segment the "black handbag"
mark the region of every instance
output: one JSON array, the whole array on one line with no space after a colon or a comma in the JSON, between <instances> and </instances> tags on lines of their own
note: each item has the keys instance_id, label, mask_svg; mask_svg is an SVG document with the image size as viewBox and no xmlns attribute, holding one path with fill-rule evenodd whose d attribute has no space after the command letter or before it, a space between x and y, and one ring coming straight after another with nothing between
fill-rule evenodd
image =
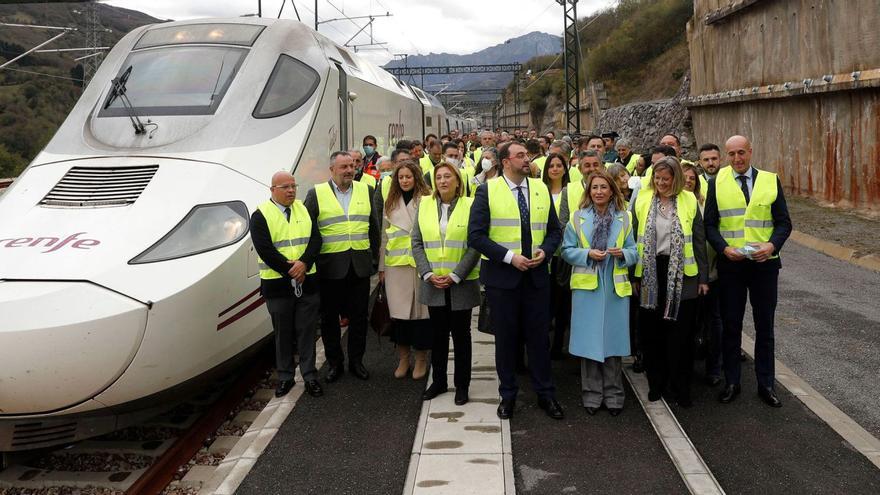
<instances>
[{"instance_id":1,"label":"black handbag","mask_svg":"<svg viewBox=\"0 0 880 495\"><path fill-rule=\"evenodd\" d=\"M391 331L392 321L386 295L384 283L379 283L370 295L370 301L369 305L370 309L369 321L371 326L379 337L390 335Z\"/></svg>"},{"instance_id":2,"label":"black handbag","mask_svg":"<svg viewBox=\"0 0 880 495\"><path fill-rule=\"evenodd\" d=\"M485 291L481 291L481 299L479 311L477 331L484 333L494 335L495 333L490 324L490 310L487 297Z\"/></svg>"}]
</instances>

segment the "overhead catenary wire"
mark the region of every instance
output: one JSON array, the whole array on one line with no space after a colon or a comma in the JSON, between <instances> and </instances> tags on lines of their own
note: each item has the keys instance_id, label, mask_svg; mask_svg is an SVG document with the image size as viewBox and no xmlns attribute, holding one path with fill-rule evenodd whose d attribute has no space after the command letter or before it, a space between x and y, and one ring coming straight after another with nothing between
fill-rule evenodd
<instances>
[{"instance_id":1,"label":"overhead catenary wire","mask_svg":"<svg viewBox=\"0 0 880 495\"><path fill-rule=\"evenodd\" d=\"M21 72L30 74L43 76L53 78L69 80L80 82L83 82L83 79L56 75L21 69L18 69L7 67L2 70L5 70L17 72Z\"/></svg>"},{"instance_id":2,"label":"overhead catenary wire","mask_svg":"<svg viewBox=\"0 0 880 495\"><path fill-rule=\"evenodd\" d=\"M558 54L557 56L541 74L533 81L523 89L526 90L538 82L553 66L563 55L564 51L563 52ZM600 18L600 15L596 15L596 16L584 25L576 30L578 34L582 31L587 27ZM579 45L578 55L580 58L580 47Z\"/></svg>"}]
</instances>

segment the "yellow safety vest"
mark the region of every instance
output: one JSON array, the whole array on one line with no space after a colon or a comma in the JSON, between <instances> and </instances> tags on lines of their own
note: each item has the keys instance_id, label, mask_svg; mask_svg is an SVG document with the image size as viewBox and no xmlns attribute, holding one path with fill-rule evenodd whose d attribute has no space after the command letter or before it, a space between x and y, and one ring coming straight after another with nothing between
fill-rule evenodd
<instances>
[{"instance_id":1,"label":"yellow safety vest","mask_svg":"<svg viewBox=\"0 0 880 495\"><path fill-rule=\"evenodd\" d=\"M273 245L279 252L289 260L299 260L305 251L311 236L312 222L308 211L300 200L296 200L290 205L291 213L289 222L274 202L269 200L261 204L258 208L266 220ZM258 257L259 274L261 279L268 280L282 278L282 274L278 273L267 265ZM317 271L314 263L306 274L313 274Z\"/></svg>"},{"instance_id":2,"label":"yellow safety vest","mask_svg":"<svg viewBox=\"0 0 880 495\"><path fill-rule=\"evenodd\" d=\"M426 154L419 160L419 164L422 170L423 174L433 172L434 166L428 154Z\"/></svg>"},{"instance_id":3,"label":"yellow safety vest","mask_svg":"<svg viewBox=\"0 0 880 495\"><path fill-rule=\"evenodd\" d=\"M777 197L777 174L763 171L758 173L754 182L748 205L742 192L740 183L735 179L732 167L724 167L718 173L715 180L716 198L720 217L719 228L721 234L730 247L739 248L751 243L768 242L773 232L773 221L771 208ZM777 258L778 254L771 257Z\"/></svg>"},{"instance_id":4,"label":"yellow safety vest","mask_svg":"<svg viewBox=\"0 0 880 495\"><path fill-rule=\"evenodd\" d=\"M641 156L638 154L630 153L629 159L625 165L626 170L631 174L634 174L639 160Z\"/></svg>"},{"instance_id":5,"label":"yellow safety vest","mask_svg":"<svg viewBox=\"0 0 880 495\"><path fill-rule=\"evenodd\" d=\"M531 258L533 253L522 254L522 249L520 218L518 202L505 179L502 175L488 181L488 201L490 209L490 219L489 238L493 241L516 254L521 254ZM546 233L551 205L550 194L545 184L539 179L528 178L530 221L530 228L532 240L532 247L536 248L542 244Z\"/></svg>"},{"instance_id":6,"label":"yellow safety vest","mask_svg":"<svg viewBox=\"0 0 880 495\"><path fill-rule=\"evenodd\" d=\"M543 172L547 157L542 155L531 161L533 162L538 168L540 172L539 176L543 174Z\"/></svg>"},{"instance_id":7,"label":"yellow safety vest","mask_svg":"<svg viewBox=\"0 0 880 495\"><path fill-rule=\"evenodd\" d=\"M360 182L353 182L351 186L353 188L347 216L328 182L314 186L319 207L318 225L322 240L321 254L344 252L348 250L370 250L369 231L369 219L371 212L371 206L368 186Z\"/></svg>"},{"instance_id":8,"label":"yellow safety vest","mask_svg":"<svg viewBox=\"0 0 880 495\"><path fill-rule=\"evenodd\" d=\"M391 223L385 230L387 239L384 262L385 266L416 266L414 258L412 254L411 233ZM424 200L424 196L420 199L414 198L413 200Z\"/></svg>"},{"instance_id":9,"label":"yellow safety vest","mask_svg":"<svg viewBox=\"0 0 880 495\"><path fill-rule=\"evenodd\" d=\"M566 188L566 200L568 205L569 217L569 222L575 212L580 209L580 203L584 195L585 187L581 179L575 182L569 182Z\"/></svg>"},{"instance_id":10,"label":"yellow safety vest","mask_svg":"<svg viewBox=\"0 0 880 495\"><path fill-rule=\"evenodd\" d=\"M698 174L698 179L700 183L700 191L704 198L706 197L708 189L708 183L707 179L702 175L704 174Z\"/></svg>"},{"instance_id":11,"label":"yellow safety vest","mask_svg":"<svg viewBox=\"0 0 880 495\"><path fill-rule=\"evenodd\" d=\"M590 266L573 266L570 283L570 289L593 290L598 289L598 275L596 265ZM632 295L632 288L629 280L627 267L622 265L612 258L613 268L612 274L615 292L620 297L626 297ZM568 228L574 228L578 236L579 247L589 250L590 245L582 227L585 220L579 211L573 213L573 221ZM619 233L614 247L623 248L626 237L632 232L632 220L631 213L626 210L623 220L624 224Z\"/></svg>"},{"instance_id":12,"label":"yellow safety vest","mask_svg":"<svg viewBox=\"0 0 880 495\"><path fill-rule=\"evenodd\" d=\"M375 188L377 182L376 178L369 174L365 172L364 172L359 180L361 182L366 184L371 187Z\"/></svg>"},{"instance_id":13,"label":"yellow safety vest","mask_svg":"<svg viewBox=\"0 0 880 495\"><path fill-rule=\"evenodd\" d=\"M387 199L393 180L394 179L390 176L384 178L381 182L381 191L383 202Z\"/></svg>"},{"instance_id":14,"label":"yellow safety vest","mask_svg":"<svg viewBox=\"0 0 880 495\"><path fill-rule=\"evenodd\" d=\"M481 165L482 151L482 149L483 148L479 147L474 150L473 154L473 158L475 166L476 167Z\"/></svg>"},{"instance_id":15,"label":"yellow safety vest","mask_svg":"<svg viewBox=\"0 0 880 495\"><path fill-rule=\"evenodd\" d=\"M472 197L475 193L475 188L472 183L472 181L475 175L475 167L468 165L459 169L459 170L464 187L463 189L466 196Z\"/></svg>"},{"instance_id":16,"label":"yellow safety vest","mask_svg":"<svg viewBox=\"0 0 880 495\"><path fill-rule=\"evenodd\" d=\"M577 166L573 166L575 167L570 167L569 172L569 180L570 180L569 184L574 183L581 183L584 177Z\"/></svg>"},{"instance_id":17,"label":"yellow safety vest","mask_svg":"<svg viewBox=\"0 0 880 495\"><path fill-rule=\"evenodd\" d=\"M418 220L426 256L431 266L432 272L437 275L446 275L453 272L464 255L467 249L468 226L470 211L473 199L466 197L459 197L455 207L448 219L445 236L441 236L439 225L438 200L432 196L428 199L424 197L419 206ZM479 264L477 264L465 279L470 280L475 280L479 278Z\"/></svg>"},{"instance_id":18,"label":"yellow safety vest","mask_svg":"<svg viewBox=\"0 0 880 495\"><path fill-rule=\"evenodd\" d=\"M683 251L684 261L684 274L688 276L695 276L699 273L695 258L693 246L693 222L698 206L696 198L691 192L682 190L676 197L677 212L685 242ZM638 233L637 245L639 257L635 270L635 277L641 277L643 270L644 236L648 214L655 192L653 188L640 190L636 200L635 211L638 222Z\"/></svg>"}]
</instances>

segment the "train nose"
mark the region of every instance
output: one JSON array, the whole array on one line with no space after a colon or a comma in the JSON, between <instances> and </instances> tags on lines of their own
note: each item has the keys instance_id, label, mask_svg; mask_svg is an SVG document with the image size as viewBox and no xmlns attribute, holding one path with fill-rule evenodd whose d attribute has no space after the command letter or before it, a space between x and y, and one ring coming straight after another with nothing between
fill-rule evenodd
<instances>
[{"instance_id":1,"label":"train nose","mask_svg":"<svg viewBox=\"0 0 880 495\"><path fill-rule=\"evenodd\" d=\"M114 382L131 362L142 340L147 320L147 306L122 295L86 282L1 281L0 286L0 415L11 415L41 413L67 408L91 398Z\"/></svg>"}]
</instances>

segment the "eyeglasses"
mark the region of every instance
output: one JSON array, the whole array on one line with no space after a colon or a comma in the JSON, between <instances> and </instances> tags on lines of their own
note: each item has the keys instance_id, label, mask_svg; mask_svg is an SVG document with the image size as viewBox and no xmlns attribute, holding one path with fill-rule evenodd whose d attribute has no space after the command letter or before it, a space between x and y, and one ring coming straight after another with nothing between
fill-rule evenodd
<instances>
[{"instance_id":1,"label":"eyeglasses","mask_svg":"<svg viewBox=\"0 0 880 495\"><path fill-rule=\"evenodd\" d=\"M283 185L271 186L272 189L293 190L296 190L298 186L295 184L287 184Z\"/></svg>"}]
</instances>

